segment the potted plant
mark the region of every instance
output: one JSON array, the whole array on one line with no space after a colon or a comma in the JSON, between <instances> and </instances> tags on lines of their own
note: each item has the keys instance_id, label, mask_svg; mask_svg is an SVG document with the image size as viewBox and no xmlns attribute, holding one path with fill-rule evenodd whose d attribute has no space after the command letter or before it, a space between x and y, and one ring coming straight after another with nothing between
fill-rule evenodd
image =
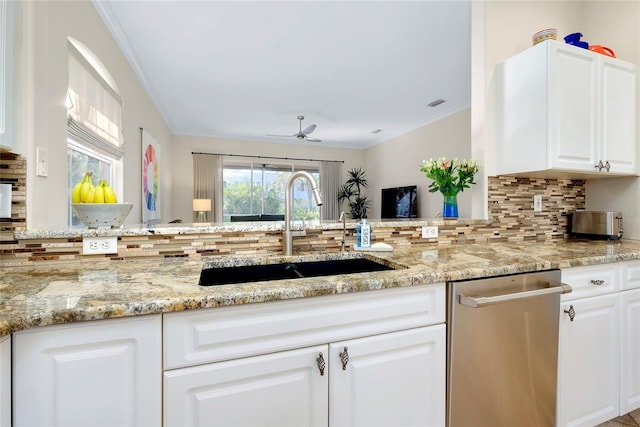
<instances>
[{"instance_id":1,"label":"potted plant","mask_svg":"<svg viewBox=\"0 0 640 427\"><path fill-rule=\"evenodd\" d=\"M362 189L367 188L368 184L366 177L366 172L361 168L353 168L348 171L348 180L342 185L338 191L337 199L339 203L347 201L349 208L349 216L353 219L359 219L365 217L367 208L370 207L371 202L367 200L367 197L362 194Z\"/></svg>"},{"instance_id":2,"label":"potted plant","mask_svg":"<svg viewBox=\"0 0 640 427\"><path fill-rule=\"evenodd\" d=\"M430 159L427 161L423 161L420 170L429 178L434 181L429 186L429 192L435 192L439 191L444 197L443 211L442 218L458 218L457 194L475 183L474 179L475 175L479 170L479 166L477 162L473 160L466 160L459 161L456 159L448 160L444 158L435 159Z\"/></svg>"}]
</instances>

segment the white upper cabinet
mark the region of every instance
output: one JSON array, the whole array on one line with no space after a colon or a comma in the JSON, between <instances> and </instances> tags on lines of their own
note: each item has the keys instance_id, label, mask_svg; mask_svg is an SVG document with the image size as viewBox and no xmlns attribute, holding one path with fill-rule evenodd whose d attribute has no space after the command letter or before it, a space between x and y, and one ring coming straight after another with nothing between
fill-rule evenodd
<instances>
[{"instance_id":1,"label":"white upper cabinet","mask_svg":"<svg viewBox=\"0 0 640 427\"><path fill-rule=\"evenodd\" d=\"M6 0L0 0L0 147L7 150L16 151L17 147L13 138L13 82L13 68L14 64L13 57L13 35L14 27L13 23L14 19L14 2Z\"/></svg>"},{"instance_id":2,"label":"white upper cabinet","mask_svg":"<svg viewBox=\"0 0 640 427\"><path fill-rule=\"evenodd\" d=\"M497 68L498 89L497 100L499 107L497 133L497 174L527 174L536 173L548 176L566 176L601 177L605 174L615 176L638 174L636 150L636 65L584 49L551 40L539 44L507 60Z\"/></svg>"}]
</instances>

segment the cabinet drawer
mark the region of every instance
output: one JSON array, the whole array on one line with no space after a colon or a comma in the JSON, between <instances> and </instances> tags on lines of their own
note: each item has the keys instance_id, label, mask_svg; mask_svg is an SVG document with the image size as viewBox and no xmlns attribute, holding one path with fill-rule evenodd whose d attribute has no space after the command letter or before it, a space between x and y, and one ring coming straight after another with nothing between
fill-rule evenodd
<instances>
[{"instance_id":1,"label":"cabinet drawer","mask_svg":"<svg viewBox=\"0 0 640 427\"><path fill-rule=\"evenodd\" d=\"M562 270L562 282L572 286L572 292L561 296L561 301L565 301L611 293L619 291L620 285L620 271L619 264L606 264L600 265L577 267Z\"/></svg>"},{"instance_id":2,"label":"cabinet drawer","mask_svg":"<svg viewBox=\"0 0 640 427\"><path fill-rule=\"evenodd\" d=\"M621 290L640 288L640 260L634 260L620 263L621 271Z\"/></svg>"},{"instance_id":3,"label":"cabinet drawer","mask_svg":"<svg viewBox=\"0 0 640 427\"><path fill-rule=\"evenodd\" d=\"M341 340L441 323L445 320L445 284L440 284L387 289L273 302L251 304L186 312L166 313L164 319L164 369L168 369L225 360L326 343Z\"/></svg>"}]
</instances>

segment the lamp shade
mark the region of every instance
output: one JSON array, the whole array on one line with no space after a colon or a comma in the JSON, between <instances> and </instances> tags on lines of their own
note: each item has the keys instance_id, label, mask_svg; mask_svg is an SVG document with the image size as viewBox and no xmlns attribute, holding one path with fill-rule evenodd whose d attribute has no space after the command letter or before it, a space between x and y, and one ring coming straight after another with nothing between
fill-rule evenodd
<instances>
[{"instance_id":1,"label":"lamp shade","mask_svg":"<svg viewBox=\"0 0 640 427\"><path fill-rule=\"evenodd\" d=\"M202 212L206 212L211 211L211 199L193 199L193 211Z\"/></svg>"}]
</instances>

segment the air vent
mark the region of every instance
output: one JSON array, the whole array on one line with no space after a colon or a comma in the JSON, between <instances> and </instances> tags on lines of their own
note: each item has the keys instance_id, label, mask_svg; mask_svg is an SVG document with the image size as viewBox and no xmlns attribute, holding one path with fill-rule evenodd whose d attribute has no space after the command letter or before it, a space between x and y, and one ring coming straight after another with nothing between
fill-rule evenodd
<instances>
[{"instance_id":1,"label":"air vent","mask_svg":"<svg viewBox=\"0 0 640 427\"><path fill-rule=\"evenodd\" d=\"M431 102L432 103L426 104L430 107L435 107L445 102L446 101L442 99L438 99Z\"/></svg>"}]
</instances>

